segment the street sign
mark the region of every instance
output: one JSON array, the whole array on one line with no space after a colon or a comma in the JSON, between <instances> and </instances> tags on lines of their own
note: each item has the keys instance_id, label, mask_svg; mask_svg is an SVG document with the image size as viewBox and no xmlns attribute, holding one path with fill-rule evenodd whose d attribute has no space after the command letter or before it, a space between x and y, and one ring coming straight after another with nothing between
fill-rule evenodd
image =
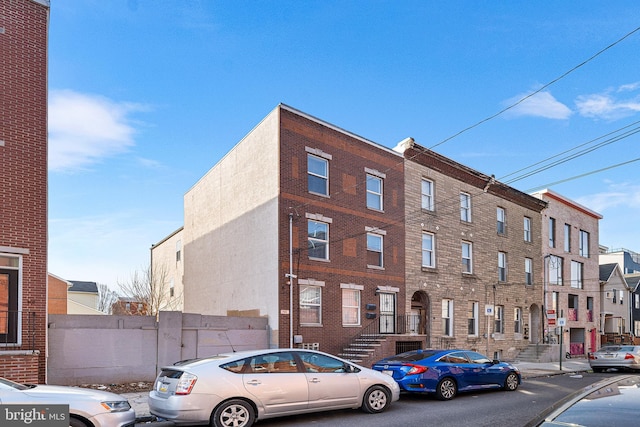
<instances>
[{"instance_id":1,"label":"street sign","mask_svg":"<svg viewBox=\"0 0 640 427\"><path fill-rule=\"evenodd\" d=\"M558 318L558 326L562 327L566 326L566 318Z\"/></svg>"},{"instance_id":2,"label":"street sign","mask_svg":"<svg viewBox=\"0 0 640 427\"><path fill-rule=\"evenodd\" d=\"M488 316L494 316L494 306L489 304L486 304L485 307L485 315Z\"/></svg>"},{"instance_id":3,"label":"street sign","mask_svg":"<svg viewBox=\"0 0 640 427\"><path fill-rule=\"evenodd\" d=\"M554 310L547 310L547 314L548 324L549 326L553 326L556 325L556 311Z\"/></svg>"}]
</instances>

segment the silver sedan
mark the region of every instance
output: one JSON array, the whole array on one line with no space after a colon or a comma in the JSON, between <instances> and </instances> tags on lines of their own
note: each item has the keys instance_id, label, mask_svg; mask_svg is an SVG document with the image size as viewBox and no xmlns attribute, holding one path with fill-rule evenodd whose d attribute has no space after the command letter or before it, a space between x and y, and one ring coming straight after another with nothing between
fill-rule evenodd
<instances>
[{"instance_id":1,"label":"silver sedan","mask_svg":"<svg viewBox=\"0 0 640 427\"><path fill-rule=\"evenodd\" d=\"M249 427L257 420L281 416L339 409L358 408L370 413L381 413L394 401L399 399L400 390L396 382L389 376L322 352L298 349L270 349L221 354L207 358L181 362L162 368L149 395L149 411L157 417L170 420L177 424L209 424L216 427Z\"/></svg>"},{"instance_id":2,"label":"silver sedan","mask_svg":"<svg viewBox=\"0 0 640 427\"><path fill-rule=\"evenodd\" d=\"M609 368L626 369L640 370L640 346L634 345L606 345L595 352L589 354L589 360L590 366L594 372L601 372Z\"/></svg>"},{"instance_id":3,"label":"silver sedan","mask_svg":"<svg viewBox=\"0 0 640 427\"><path fill-rule=\"evenodd\" d=\"M133 427L135 423L135 412L125 398L117 394L101 391L75 387L44 385L21 384L0 377L0 405L4 406L6 412L10 409L5 405L16 405L16 409L24 407L28 410L30 405L69 405L68 413L60 414L63 418L69 416L69 426L74 427Z\"/></svg>"}]
</instances>

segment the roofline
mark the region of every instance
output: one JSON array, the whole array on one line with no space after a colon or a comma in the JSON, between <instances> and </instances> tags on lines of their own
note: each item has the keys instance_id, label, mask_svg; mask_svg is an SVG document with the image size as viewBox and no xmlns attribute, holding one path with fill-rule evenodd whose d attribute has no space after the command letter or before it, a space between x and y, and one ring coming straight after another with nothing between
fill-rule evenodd
<instances>
[{"instance_id":1,"label":"roofline","mask_svg":"<svg viewBox=\"0 0 640 427\"><path fill-rule=\"evenodd\" d=\"M168 235L156 243L151 245L151 249L155 248L157 246L165 242L169 239L177 234L182 231L183 231L184 227L185 226L182 226L180 227Z\"/></svg>"},{"instance_id":2,"label":"roofline","mask_svg":"<svg viewBox=\"0 0 640 427\"><path fill-rule=\"evenodd\" d=\"M602 219L604 216L560 194L552 190L548 189L544 189L530 194L534 195L542 195L540 196L546 195L551 198L560 202L592 217L598 219Z\"/></svg>"},{"instance_id":3,"label":"roofline","mask_svg":"<svg viewBox=\"0 0 640 427\"><path fill-rule=\"evenodd\" d=\"M375 142L325 121L309 114L303 112L281 102L277 107L307 119L321 125L360 141L373 146L401 158L403 157L403 155L392 149Z\"/></svg>"}]
</instances>

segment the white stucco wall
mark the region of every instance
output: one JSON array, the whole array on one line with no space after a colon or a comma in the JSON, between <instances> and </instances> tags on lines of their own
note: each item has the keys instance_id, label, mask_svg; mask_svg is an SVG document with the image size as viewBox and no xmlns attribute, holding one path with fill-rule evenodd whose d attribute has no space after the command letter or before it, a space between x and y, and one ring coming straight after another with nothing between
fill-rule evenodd
<instances>
[{"instance_id":1,"label":"white stucco wall","mask_svg":"<svg viewBox=\"0 0 640 427\"><path fill-rule=\"evenodd\" d=\"M181 228L153 246L152 249L151 261L154 275L158 281L158 290L163 293L160 303L160 311L182 311L184 305L183 296L184 292L183 283L184 259L184 230ZM180 260L177 260L176 253L180 246ZM171 295L171 284L173 284L173 295Z\"/></svg>"},{"instance_id":2,"label":"white stucco wall","mask_svg":"<svg viewBox=\"0 0 640 427\"><path fill-rule=\"evenodd\" d=\"M270 317L270 325L277 325L278 307L278 230L279 162L279 107L274 110L186 193L184 200L184 311L214 315L226 315L230 311L246 311L256 315ZM271 335L277 338L277 330Z\"/></svg>"}]
</instances>

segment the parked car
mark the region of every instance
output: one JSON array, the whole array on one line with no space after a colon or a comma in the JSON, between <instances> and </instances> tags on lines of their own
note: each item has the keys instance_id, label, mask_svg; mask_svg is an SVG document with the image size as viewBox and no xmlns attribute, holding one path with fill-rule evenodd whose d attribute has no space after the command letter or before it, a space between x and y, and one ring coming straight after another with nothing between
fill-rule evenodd
<instances>
[{"instance_id":1,"label":"parked car","mask_svg":"<svg viewBox=\"0 0 640 427\"><path fill-rule=\"evenodd\" d=\"M74 427L134 427L136 416L127 399L117 394L103 391L75 387L44 385L23 384L0 378L0 405L69 405L69 426Z\"/></svg>"},{"instance_id":2,"label":"parked car","mask_svg":"<svg viewBox=\"0 0 640 427\"><path fill-rule=\"evenodd\" d=\"M619 376L609 377L594 384L589 385L579 392L571 395L565 400L554 405L526 424L527 427L579 426L584 427L635 426L638 420L638 403L640 399L640 375L634 374Z\"/></svg>"},{"instance_id":3,"label":"parked car","mask_svg":"<svg viewBox=\"0 0 640 427\"><path fill-rule=\"evenodd\" d=\"M454 398L458 392L462 392L493 388L513 391L517 389L522 379L518 368L508 363L490 359L483 355L473 351L459 350L426 349L410 351L383 359L373 364L373 369L390 375L399 384L402 391L414 393L434 393L439 400L448 400Z\"/></svg>"},{"instance_id":4,"label":"parked car","mask_svg":"<svg viewBox=\"0 0 640 427\"><path fill-rule=\"evenodd\" d=\"M640 346L634 345L605 345L595 352L589 354L589 362L590 366L594 372L602 372L607 369L611 368L624 369L640 370Z\"/></svg>"},{"instance_id":5,"label":"parked car","mask_svg":"<svg viewBox=\"0 0 640 427\"><path fill-rule=\"evenodd\" d=\"M218 427L248 427L258 420L289 415L348 408L362 408L365 412L376 413L382 412L394 401L399 399L400 390L396 382L386 375L319 351L296 349L269 349L220 354L206 358L184 361L162 368L149 395L148 401L151 414L178 424L207 424Z\"/></svg>"}]
</instances>

